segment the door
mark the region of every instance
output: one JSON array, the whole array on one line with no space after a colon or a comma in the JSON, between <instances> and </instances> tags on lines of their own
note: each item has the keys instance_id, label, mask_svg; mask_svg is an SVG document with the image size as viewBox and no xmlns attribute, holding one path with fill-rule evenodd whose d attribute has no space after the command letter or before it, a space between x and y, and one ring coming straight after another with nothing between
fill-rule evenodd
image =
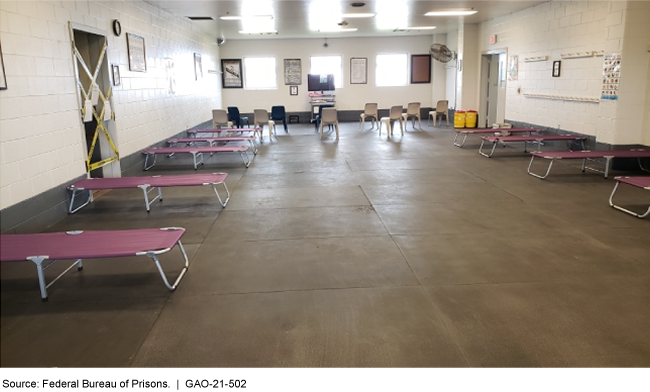
<instances>
[{"instance_id":1,"label":"door","mask_svg":"<svg viewBox=\"0 0 650 392\"><path fill-rule=\"evenodd\" d=\"M119 176L119 155L115 142L115 130L111 99L112 89L107 56L108 42L106 36L98 32L92 32L85 28L71 25L72 45L81 119L84 125L87 150L86 166L90 177Z\"/></svg>"},{"instance_id":2,"label":"door","mask_svg":"<svg viewBox=\"0 0 650 392\"><path fill-rule=\"evenodd\" d=\"M497 112L499 96L499 54L482 54L481 71L481 100L479 108L479 119L484 127L490 127L497 122Z\"/></svg>"}]
</instances>

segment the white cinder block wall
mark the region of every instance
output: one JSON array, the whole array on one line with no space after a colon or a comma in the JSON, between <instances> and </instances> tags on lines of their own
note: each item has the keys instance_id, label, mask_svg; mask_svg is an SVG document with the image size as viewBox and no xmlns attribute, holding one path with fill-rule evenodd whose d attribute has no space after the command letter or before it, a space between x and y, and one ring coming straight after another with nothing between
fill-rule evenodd
<instances>
[{"instance_id":1,"label":"white cinder block wall","mask_svg":"<svg viewBox=\"0 0 650 392\"><path fill-rule=\"evenodd\" d=\"M84 174L86 145L79 107L68 23L104 31L108 38L108 63L119 65L121 73L121 85L114 87L112 100L115 113L115 140L120 155L125 156L211 118L210 109L221 106L219 74L206 72L217 68L218 49L211 39L194 28L189 20L175 18L143 1L4 1L0 1L0 36L8 89L0 91L0 210L66 183ZM147 73L129 72L126 31L145 38ZM203 79L198 81L194 77L194 52L202 55ZM123 33L119 38L113 35L111 27L113 18L121 21ZM175 76L175 94L169 93L169 76ZM165 69L171 61L174 69Z\"/></svg>"},{"instance_id":2,"label":"white cinder block wall","mask_svg":"<svg viewBox=\"0 0 650 392\"><path fill-rule=\"evenodd\" d=\"M278 83L278 88L269 90L223 89L223 106L238 106L240 111L250 113L255 109L264 108L268 110L274 105L284 105L287 111L310 111L307 87L307 77L310 65L310 56L341 55L343 60L344 87L336 90L336 105L339 110L363 110L365 102L377 102L380 109L386 109L394 105L402 105L406 108L408 102L420 102L423 107L432 106L432 84L417 84L395 87L376 87L375 82L375 55L380 54L408 54L410 59L410 54L428 54L431 43L431 35L393 38L327 38L328 48L323 47L324 39L241 40L230 40L220 48L222 58L238 58L267 56L276 58ZM302 83L299 87L299 96L289 96L289 86L284 85L283 60L300 58L302 65ZM368 58L368 71L367 84L349 84L350 62L351 57Z\"/></svg>"},{"instance_id":3,"label":"white cinder block wall","mask_svg":"<svg viewBox=\"0 0 650 392\"><path fill-rule=\"evenodd\" d=\"M647 53L648 31L648 2L606 1L580 1L570 2L552 1L480 24L478 39L480 53L491 49L489 42L490 35L497 34L498 42L494 47L507 48L509 56L518 55L519 61L518 81L507 81L506 118L543 126L556 127L597 137L598 142L614 144L647 144L648 138L643 130L643 108L648 106L646 96L648 57ZM603 56L569 59L561 59L561 54L602 50L609 53L622 53L620 94L624 97L630 92L630 104L635 108L623 109L625 98L617 102L590 103L556 99L527 98L523 94L528 93L595 98L600 98L603 67ZM552 77L553 60L561 60L561 76L557 78ZM525 57L548 56L548 60L543 62L525 62Z\"/></svg>"}]
</instances>

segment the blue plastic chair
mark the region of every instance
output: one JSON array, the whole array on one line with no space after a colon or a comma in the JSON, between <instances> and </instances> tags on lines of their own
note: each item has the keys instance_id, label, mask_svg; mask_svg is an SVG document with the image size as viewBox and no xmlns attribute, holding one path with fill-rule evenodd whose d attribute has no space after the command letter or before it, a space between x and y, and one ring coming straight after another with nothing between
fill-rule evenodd
<instances>
[{"instance_id":1,"label":"blue plastic chair","mask_svg":"<svg viewBox=\"0 0 650 392\"><path fill-rule=\"evenodd\" d=\"M227 108L228 112L228 120L233 122L234 126L238 128L242 128L244 123L248 126L250 126L248 117L244 116L241 116L237 107L232 107L232 106Z\"/></svg>"},{"instance_id":2,"label":"blue plastic chair","mask_svg":"<svg viewBox=\"0 0 650 392\"><path fill-rule=\"evenodd\" d=\"M286 116L285 107L283 106L272 106L271 111L271 120L272 120L276 122L277 125L280 120L283 123L285 132L288 132L288 129L286 120Z\"/></svg>"}]
</instances>

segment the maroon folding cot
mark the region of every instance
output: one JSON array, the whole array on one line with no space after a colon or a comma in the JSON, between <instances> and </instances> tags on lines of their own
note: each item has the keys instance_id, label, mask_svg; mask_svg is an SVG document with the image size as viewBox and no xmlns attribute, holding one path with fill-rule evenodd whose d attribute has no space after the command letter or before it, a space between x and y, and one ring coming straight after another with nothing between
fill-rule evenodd
<instances>
[{"instance_id":1,"label":"maroon folding cot","mask_svg":"<svg viewBox=\"0 0 650 392\"><path fill-rule=\"evenodd\" d=\"M250 127L246 128L227 128L205 129L196 129L188 130L187 132L190 137L196 137L201 134L232 134L236 133L242 135L245 133L252 134L257 137L262 132L261 128L255 127Z\"/></svg>"},{"instance_id":2,"label":"maroon folding cot","mask_svg":"<svg viewBox=\"0 0 650 392\"><path fill-rule=\"evenodd\" d=\"M42 301L46 301L48 297L47 289L76 265L79 271L83 268L82 259L94 259L139 256L146 256L152 259L158 270L165 286L171 291L175 290L185 274L189 266L188 258L180 240L185 232L184 228L176 227L147 229L104 231L76 231L30 234L0 235L0 261L4 262L29 260L36 264ZM168 252L177 245L180 250L184 259L184 266L174 282L170 284L157 256ZM45 278L44 271L58 260L75 260L66 270L48 283Z\"/></svg>"},{"instance_id":3,"label":"maroon folding cot","mask_svg":"<svg viewBox=\"0 0 650 392\"><path fill-rule=\"evenodd\" d=\"M507 135L514 133L530 133L538 132L541 130L534 128L455 128L456 135L453 142L454 146L458 147L462 147L465 143L467 139L468 135L493 134L497 132ZM457 142L458 137L462 134L464 135L462 142Z\"/></svg>"},{"instance_id":4,"label":"maroon folding cot","mask_svg":"<svg viewBox=\"0 0 650 392\"><path fill-rule=\"evenodd\" d=\"M583 136L569 135L510 135L508 136L490 136L482 137L482 141L479 150L479 154L488 158L492 157L498 143L500 142L503 144L511 142L524 142L524 151L527 152L527 143L536 143L539 151L544 141L579 141L583 150L585 137ZM483 152L483 148L486 142L492 142L492 150L488 153Z\"/></svg>"},{"instance_id":5,"label":"maroon folding cot","mask_svg":"<svg viewBox=\"0 0 650 392\"><path fill-rule=\"evenodd\" d=\"M250 164L250 160L246 152L250 148L247 146L225 145L227 146L212 146L198 147L194 146L190 147L172 147L150 148L142 152L146 155L144 163L144 171L151 169L155 164L157 154L167 154L168 156L172 156L176 154L188 153L193 156L194 168L196 170L199 164L204 164L203 153L209 153L238 152L242 158L244 165L248 168ZM152 164L148 164L151 156L153 156Z\"/></svg>"},{"instance_id":6,"label":"maroon folding cot","mask_svg":"<svg viewBox=\"0 0 650 392\"><path fill-rule=\"evenodd\" d=\"M146 208L149 213L151 204L157 200L163 201L161 187L196 186L204 186L208 185L212 186L221 206L225 208L230 198L230 194L225 182L227 175L226 173L211 173L207 174L173 175L163 176L124 177L114 178L90 178L84 179L73 184L68 187L72 192L69 208L69 213L72 214L89 204L92 200L92 190L139 188L143 190ZM74 203L76 196L85 191L88 191L88 199L80 205L74 208ZM226 197L223 201L217 189L217 185L222 185L226 193ZM158 187L158 195L149 201L149 192Z\"/></svg>"},{"instance_id":7,"label":"maroon folding cot","mask_svg":"<svg viewBox=\"0 0 650 392\"><path fill-rule=\"evenodd\" d=\"M619 187L620 184L622 183L650 191L650 177L615 177L616 183L612 192L609 199L609 205L614 208L639 218L644 218L650 215L650 205L647 211L643 214L635 212L621 206L614 204L613 199L614 195Z\"/></svg>"},{"instance_id":8,"label":"maroon folding cot","mask_svg":"<svg viewBox=\"0 0 650 392\"><path fill-rule=\"evenodd\" d=\"M181 138L172 138L167 141L170 147L175 147L179 144L184 144L187 146L192 146L198 143L206 143L211 146L216 146L220 144L225 144L229 142L248 142L255 156L258 151L258 147L256 141L258 137L252 136L228 136L226 137L203 137Z\"/></svg>"},{"instance_id":9,"label":"maroon folding cot","mask_svg":"<svg viewBox=\"0 0 650 392\"><path fill-rule=\"evenodd\" d=\"M603 173L605 178L607 178L614 158L637 158L641 169L647 171L641 162L641 158L650 158L650 150L640 149L633 149L629 150L606 150L594 151L590 150L576 151L552 152L531 152L531 160L528 167L528 174L541 179L545 179L549 174L553 165L556 160L567 159L582 159L582 171L589 170ZM531 172L531 168L535 157L542 158L550 160L546 173L542 175ZM601 170L586 166L586 161L588 160L605 159L605 169Z\"/></svg>"}]
</instances>

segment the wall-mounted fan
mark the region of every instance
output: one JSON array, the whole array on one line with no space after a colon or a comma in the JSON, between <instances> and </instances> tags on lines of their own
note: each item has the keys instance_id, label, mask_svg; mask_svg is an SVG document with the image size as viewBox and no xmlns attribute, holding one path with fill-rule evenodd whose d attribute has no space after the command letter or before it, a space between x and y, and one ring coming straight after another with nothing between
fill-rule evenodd
<instances>
[{"instance_id":1,"label":"wall-mounted fan","mask_svg":"<svg viewBox=\"0 0 650 392\"><path fill-rule=\"evenodd\" d=\"M456 53L452 51L444 44L434 43L430 48L429 52L432 58L438 61L443 63L447 63L452 60L456 59Z\"/></svg>"}]
</instances>

